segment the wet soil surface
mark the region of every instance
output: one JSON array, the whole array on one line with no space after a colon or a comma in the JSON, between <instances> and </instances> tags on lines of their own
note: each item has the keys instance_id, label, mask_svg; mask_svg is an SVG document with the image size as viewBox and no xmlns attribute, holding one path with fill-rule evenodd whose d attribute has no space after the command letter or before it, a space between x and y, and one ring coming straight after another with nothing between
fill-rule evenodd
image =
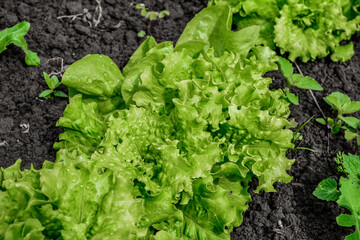
<instances>
[{"instance_id":1,"label":"wet soil surface","mask_svg":"<svg viewBox=\"0 0 360 240\"><path fill-rule=\"evenodd\" d=\"M102 0L102 16L96 28L93 17L97 6L96 1L87 0L77 1L15 0L13 1L0 1L0 29L10 27L21 21L29 21L32 25L26 37L30 49L38 53L42 63L39 67L29 67L25 65L24 54L20 48L11 46L0 55L0 166L7 167L13 164L18 158L22 158L22 167L29 168L32 163L36 168L40 168L44 160L54 161L56 152L52 147L62 129L54 126L62 114L69 100L60 98L53 100L38 98L39 93L47 88L41 72L60 72L77 60L90 53L98 53L109 55L121 70L144 39L136 34L142 29L158 41L176 41L182 32L187 22L207 4L207 0L175 0L142 1L150 10L160 11L166 9L170 11L170 16L148 23L135 8L136 2L120 0ZM354 146L344 140L343 134L336 135L328 134L329 130L313 120L301 131L304 136L301 146L316 149L316 153L303 150L289 151L288 156L297 160L289 172L294 178L290 184L275 184L277 193L267 193L253 194L253 201L244 216L244 223L233 231L231 239L255 240L282 239L340 240L353 231L352 228L339 227L334 218L345 211L333 203L317 200L311 193L322 179L329 177L338 180L340 176L333 159L339 151L354 153ZM298 64L303 73L316 79L324 86L324 91L314 93L326 116L335 116L321 98L334 91L339 91L347 94L354 100L359 100L360 82L360 36L354 36L355 54L351 61L344 63L332 63L328 58L305 64ZM312 116L321 117L321 113L317 108L309 92L305 90L294 90L300 99L300 105L291 107L293 117L299 123L304 123ZM278 71L267 75L274 79L273 88L284 87L284 79ZM66 92L65 87L61 86L59 90ZM76 18L65 17L79 14Z\"/></svg>"}]
</instances>

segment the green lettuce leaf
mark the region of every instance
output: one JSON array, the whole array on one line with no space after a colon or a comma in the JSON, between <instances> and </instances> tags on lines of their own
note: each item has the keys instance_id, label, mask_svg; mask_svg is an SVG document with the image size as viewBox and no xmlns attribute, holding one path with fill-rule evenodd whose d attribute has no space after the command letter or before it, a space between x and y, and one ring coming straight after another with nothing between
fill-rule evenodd
<instances>
[{"instance_id":1,"label":"green lettuce leaf","mask_svg":"<svg viewBox=\"0 0 360 240\"><path fill-rule=\"evenodd\" d=\"M341 2L333 0L317 1L310 2L292 1L282 7L279 18L276 19L274 30L275 35L274 42L280 49L282 54L288 52L290 61L295 61L296 58L300 58L304 62L327 56L332 51L339 52L338 47L341 41L350 39L351 35L355 33L358 29L358 25L360 20L360 15L350 21L343 13Z\"/></svg>"},{"instance_id":2,"label":"green lettuce leaf","mask_svg":"<svg viewBox=\"0 0 360 240\"><path fill-rule=\"evenodd\" d=\"M264 45L273 49L277 46L280 50L281 54L289 53L289 60L294 61L298 58L304 62L324 57L333 52L330 58L334 61L345 61L351 58L353 54L353 46L351 42L345 46L340 46L340 42L344 40L349 40L353 34L359 30L360 16L358 9L360 3L357 1L346 0L342 1L331 0L317 1L307 1L293 0L289 1L263 0L210 0L208 6L229 6L234 15L233 24L237 30L245 29L252 26L260 26L259 36L257 40L257 45Z\"/></svg>"},{"instance_id":3,"label":"green lettuce leaf","mask_svg":"<svg viewBox=\"0 0 360 240\"><path fill-rule=\"evenodd\" d=\"M7 49L7 45L13 44L22 48L25 53L25 61L27 65L29 65L36 66L40 64L40 60L36 52L31 52L33 51L28 50L28 45L24 37L26 35L30 28L30 23L25 21L8 28L1 31L0 32L0 53Z\"/></svg>"}]
</instances>

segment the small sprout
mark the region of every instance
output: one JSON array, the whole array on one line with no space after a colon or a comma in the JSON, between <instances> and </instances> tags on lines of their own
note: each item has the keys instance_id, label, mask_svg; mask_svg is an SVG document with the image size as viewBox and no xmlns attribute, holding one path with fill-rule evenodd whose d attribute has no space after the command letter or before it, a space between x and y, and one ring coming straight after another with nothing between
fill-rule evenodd
<instances>
[{"instance_id":1,"label":"small sprout","mask_svg":"<svg viewBox=\"0 0 360 240\"><path fill-rule=\"evenodd\" d=\"M144 37L146 35L145 31L141 30L142 31L139 31L137 35L140 37Z\"/></svg>"},{"instance_id":2,"label":"small sprout","mask_svg":"<svg viewBox=\"0 0 360 240\"><path fill-rule=\"evenodd\" d=\"M27 33L28 32L30 27L30 23L24 21L14 26L1 31L0 34L0 53L6 50L7 46L11 44L13 44L17 46L22 48L25 53L25 61L27 65L29 65L36 66L40 64L40 60L36 53L29 50L28 49L28 45L24 37Z\"/></svg>"},{"instance_id":3,"label":"small sprout","mask_svg":"<svg viewBox=\"0 0 360 240\"><path fill-rule=\"evenodd\" d=\"M355 139L357 146L360 146L360 135L359 131L360 125L360 119L350 116L344 116L344 114L349 114L354 113L360 110L360 101L351 101L350 97L345 94L338 92L333 92L328 96L323 99L335 111L337 111L337 116L335 120L329 117L325 120L324 118L319 118L315 120L322 125L329 125L331 129L331 132L335 134L339 133L342 128L346 131L344 136L347 141L351 141Z\"/></svg>"},{"instance_id":4,"label":"small sprout","mask_svg":"<svg viewBox=\"0 0 360 240\"><path fill-rule=\"evenodd\" d=\"M152 11L148 11L145 5L146 4L141 3L140 4L136 4L136 9L137 9L141 10L141 15L145 17L145 18L151 20L149 21L153 21L159 18L163 18L167 15L168 17L170 14L171 13L167 10L164 10L160 12Z\"/></svg>"},{"instance_id":5,"label":"small sprout","mask_svg":"<svg viewBox=\"0 0 360 240\"><path fill-rule=\"evenodd\" d=\"M300 132L300 130L306 126L315 116L313 116L306 121L306 122L301 125L299 125L297 131L295 132L291 141L293 144L297 141L301 141L300 142L294 149L294 150L298 150L300 149L304 150L308 150L312 152L316 152L316 150L300 146L302 142L303 138L303 136Z\"/></svg>"},{"instance_id":6,"label":"small sprout","mask_svg":"<svg viewBox=\"0 0 360 240\"><path fill-rule=\"evenodd\" d=\"M323 89L317 81L307 76L303 77L302 74L294 74L294 70L292 64L287 60L285 58L279 57L279 67L287 82L286 88L284 90L285 93L287 98L292 104L297 105L299 104L299 100L297 96L289 91L291 87L296 87L301 89L318 90L323 90Z\"/></svg>"},{"instance_id":7,"label":"small sprout","mask_svg":"<svg viewBox=\"0 0 360 240\"><path fill-rule=\"evenodd\" d=\"M55 90L61 83L55 75L54 75L50 78L48 74L44 72L43 72L45 80L49 88L48 90L45 90L38 96L41 97L53 99L54 99L54 95L56 97L68 97L68 95L61 91L57 91Z\"/></svg>"}]
</instances>

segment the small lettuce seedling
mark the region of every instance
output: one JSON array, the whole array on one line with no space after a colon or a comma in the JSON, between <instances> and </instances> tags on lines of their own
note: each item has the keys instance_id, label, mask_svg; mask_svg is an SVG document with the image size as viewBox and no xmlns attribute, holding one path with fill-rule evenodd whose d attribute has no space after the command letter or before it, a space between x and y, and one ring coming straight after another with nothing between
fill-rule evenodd
<instances>
[{"instance_id":1,"label":"small lettuce seedling","mask_svg":"<svg viewBox=\"0 0 360 240\"><path fill-rule=\"evenodd\" d=\"M294 94L290 92L290 87L295 87L303 89L316 90L324 90L321 86L317 81L310 77L306 76L304 77L300 74L294 74L294 70L292 64L287 60L285 58L279 57L279 61L278 61L281 72L284 76L286 78L287 84L284 90L285 93L288 100L293 104L298 105L299 101L298 97Z\"/></svg>"},{"instance_id":2,"label":"small lettuce seedling","mask_svg":"<svg viewBox=\"0 0 360 240\"><path fill-rule=\"evenodd\" d=\"M0 34L0 53L7 49L7 45L13 44L17 46L22 48L25 53L25 61L27 65L31 65L36 66L40 64L40 60L36 53L29 50L28 49L28 45L24 37L27 33L28 32L30 27L30 23L28 22L22 22L14 26L1 31Z\"/></svg>"},{"instance_id":3,"label":"small lettuce seedling","mask_svg":"<svg viewBox=\"0 0 360 240\"><path fill-rule=\"evenodd\" d=\"M61 84L61 83L55 75L54 75L50 78L48 74L44 72L43 72L45 80L49 88L49 89L42 92L39 96L40 97L54 99L54 96L59 97L68 97L68 95L61 91L54 90Z\"/></svg>"},{"instance_id":4,"label":"small lettuce seedling","mask_svg":"<svg viewBox=\"0 0 360 240\"><path fill-rule=\"evenodd\" d=\"M350 116L344 116L344 114L349 114L354 113L360 110L360 101L351 101L350 97L345 94L338 92L333 92L328 96L324 98L324 101L331 106L334 111L337 111L337 115L336 119L328 117L326 121L324 118L319 118L315 120L319 123L325 125L329 124L331 127L331 133L337 134L341 129L345 129L345 139L350 142L356 138L357 146L360 146L360 133L359 135L360 119Z\"/></svg>"},{"instance_id":5,"label":"small lettuce seedling","mask_svg":"<svg viewBox=\"0 0 360 240\"><path fill-rule=\"evenodd\" d=\"M313 195L322 200L331 201L337 201L337 203L340 207L344 207L350 211L350 214L343 214L339 215L336 219L338 225L346 227L350 227L355 226L355 232L345 238L347 240L354 239L352 240L360 239L360 192L360 156L350 154L346 155L342 153L338 153L337 158L336 156L335 161L338 165L338 171L344 173L346 177L341 177L339 183L340 187L338 191L338 186L337 182L333 179L326 179L320 182L313 193Z\"/></svg>"},{"instance_id":6,"label":"small lettuce seedling","mask_svg":"<svg viewBox=\"0 0 360 240\"><path fill-rule=\"evenodd\" d=\"M144 37L146 34L146 32L142 30L140 31L139 31L137 35L140 37Z\"/></svg>"},{"instance_id":7,"label":"small lettuce seedling","mask_svg":"<svg viewBox=\"0 0 360 240\"><path fill-rule=\"evenodd\" d=\"M136 4L136 9L140 9L141 11L141 15L145 17L145 18L150 20L151 21L155 20L159 18L164 18L167 14L169 17L170 13L168 10L164 10L160 12L152 11L148 11L145 5L146 4L141 3L140 4Z\"/></svg>"}]
</instances>

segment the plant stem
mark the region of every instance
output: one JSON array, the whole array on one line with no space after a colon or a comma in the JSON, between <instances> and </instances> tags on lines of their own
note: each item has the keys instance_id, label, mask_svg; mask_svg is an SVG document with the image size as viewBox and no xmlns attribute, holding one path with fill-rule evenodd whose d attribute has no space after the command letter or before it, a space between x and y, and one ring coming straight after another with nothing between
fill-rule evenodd
<instances>
[{"instance_id":1,"label":"plant stem","mask_svg":"<svg viewBox=\"0 0 360 240\"><path fill-rule=\"evenodd\" d=\"M314 95L312 90L310 88L309 91L311 95L314 100L316 105L320 111L324 119L326 120L326 116L325 115L320 107L320 106ZM304 76L301 70L295 61L295 64L299 72L302 76ZM329 129L329 126L328 127Z\"/></svg>"}]
</instances>

